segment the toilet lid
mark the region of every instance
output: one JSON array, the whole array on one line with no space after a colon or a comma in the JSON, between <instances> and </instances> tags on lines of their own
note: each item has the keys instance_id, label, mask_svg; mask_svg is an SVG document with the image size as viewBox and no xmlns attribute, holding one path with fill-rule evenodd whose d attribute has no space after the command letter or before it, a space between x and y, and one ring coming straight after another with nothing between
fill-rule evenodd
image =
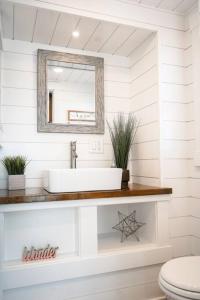
<instances>
[{"instance_id":1,"label":"toilet lid","mask_svg":"<svg viewBox=\"0 0 200 300\"><path fill-rule=\"evenodd\" d=\"M183 289L178 288L173 285L172 285L168 283L160 276L159 277L159 283L160 287L166 295L167 295L171 297L170 299L183 300L200 300L200 293L198 292L190 291Z\"/></svg>"},{"instance_id":2,"label":"toilet lid","mask_svg":"<svg viewBox=\"0 0 200 300\"><path fill-rule=\"evenodd\" d=\"M172 260L163 265L160 272L160 276L169 284L180 289L183 289L187 291L200 293L200 256L192 256L190 257L183 257L175 259Z\"/></svg>"}]
</instances>

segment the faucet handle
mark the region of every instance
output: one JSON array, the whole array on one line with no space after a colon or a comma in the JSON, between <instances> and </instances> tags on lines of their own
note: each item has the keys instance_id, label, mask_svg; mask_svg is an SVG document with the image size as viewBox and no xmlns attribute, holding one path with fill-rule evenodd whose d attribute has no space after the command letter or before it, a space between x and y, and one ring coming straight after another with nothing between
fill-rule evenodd
<instances>
[{"instance_id":1,"label":"faucet handle","mask_svg":"<svg viewBox=\"0 0 200 300\"><path fill-rule=\"evenodd\" d=\"M74 141L71 141L70 146L71 144L71 150L72 148L75 152L76 148L76 143L78 142Z\"/></svg>"}]
</instances>

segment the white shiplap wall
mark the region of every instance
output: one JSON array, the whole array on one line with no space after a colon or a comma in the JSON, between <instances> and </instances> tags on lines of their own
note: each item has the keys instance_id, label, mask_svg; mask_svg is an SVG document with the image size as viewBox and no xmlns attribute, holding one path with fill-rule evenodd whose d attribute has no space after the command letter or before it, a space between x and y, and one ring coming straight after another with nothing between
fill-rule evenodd
<instances>
[{"instance_id":1,"label":"white shiplap wall","mask_svg":"<svg viewBox=\"0 0 200 300\"><path fill-rule=\"evenodd\" d=\"M36 58L37 49L46 46L21 42L6 40L3 55L3 76L2 89L3 97L1 109L2 113L3 133L2 131L1 142L3 147L0 154L2 156L10 154L22 154L27 156L30 161L26 173L26 183L27 187L36 187L42 185L42 170L53 167L62 168L69 167L70 151L70 141L75 139L78 143L77 147L78 155L78 166L83 167L90 166L107 167L111 166L112 160L112 150L109 135L107 129L105 135L83 135L61 134L37 133L36 102ZM127 58L108 55L104 55L105 61L105 116L106 120L111 121L116 113L120 111L128 113L130 100L129 93L129 67ZM104 153L100 154L89 153L89 145L91 141L96 139L102 139L104 144ZM6 174L2 166L0 166L0 188L6 187ZM49 48L55 49L53 46ZM58 49L63 51L65 49Z\"/></svg>"},{"instance_id":2,"label":"white shiplap wall","mask_svg":"<svg viewBox=\"0 0 200 300\"><path fill-rule=\"evenodd\" d=\"M5 291L4 300L11 300L16 299L25 300L29 299L40 300L46 299L53 300L75 300L118 300L122 299L126 300L157 299L161 299L162 295L157 283L158 273L159 275L160 265L156 265L150 267L103 274L96 276L88 277L75 280L70 280L41 285L22 288Z\"/></svg>"},{"instance_id":3,"label":"white shiplap wall","mask_svg":"<svg viewBox=\"0 0 200 300\"><path fill-rule=\"evenodd\" d=\"M159 129L159 113L158 78L158 59L157 50L158 52L157 36L154 34L142 43L132 54L130 58L131 78L130 77L131 101L130 108L134 113L139 123L138 129L134 143L132 167L133 169L133 181L143 184L156 185L160 185L160 159L159 146L160 142Z\"/></svg>"},{"instance_id":4,"label":"white shiplap wall","mask_svg":"<svg viewBox=\"0 0 200 300\"><path fill-rule=\"evenodd\" d=\"M191 72L187 72L187 78L191 83L190 88L188 91L188 95L191 103L190 110L191 111L186 114L190 115L191 121L190 131L191 141L190 146L188 150L189 158L188 165L189 187L189 201L188 208L190 215L190 231L191 235L192 251L194 255L200 255L200 188L199 190L200 177L199 153L200 147L200 131L199 126L200 122L199 111L200 104L199 97L200 94L199 89L199 22L198 20L199 16L197 11L193 10L187 18L187 22L188 28L185 40L187 49L185 53L185 60L188 65L190 65Z\"/></svg>"},{"instance_id":5,"label":"white shiplap wall","mask_svg":"<svg viewBox=\"0 0 200 300\"><path fill-rule=\"evenodd\" d=\"M192 250L191 245L190 216L189 207L189 194L188 167L191 158L189 152L192 141L192 117L190 113L192 103L189 94L191 87L191 81L187 75L191 70L191 63L184 59L191 45L185 43L186 32L173 32L171 36L171 40L166 40L164 35L160 34L160 54L159 58L160 74L160 112L161 122L160 126L161 134L162 175L161 181L163 185L173 187L173 198L169 206L170 212L169 228L170 232L171 242L174 247L174 256L181 255L186 255L190 254Z\"/></svg>"},{"instance_id":6,"label":"white shiplap wall","mask_svg":"<svg viewBox=\"0 0 200 300\"><path fill-rule=\"evenodd\" d=\"M188 113L191 103L186 94L185 90L190 89L190 82L186 82L185 72L190 72L191 65L188 61L185 66L184 56L185 52L184 39L184 34L180 39L180 43L173 46L166 44L162 40L162 31L158 37L153 35L149 38L132 54L131 61L131 110L134 111L140 122L140 124L136 138L133 163L133 180L143 184L147 184L169 186L173 188L173 197L169 207L170 213L169 226L171 241L174 247L174 256L185 255L190 254L191 250L190 214L188 208L189 187L188 183L188 162L190 158L188 155L188 149L191 145L191 129L192 121Z\"/></svg>"}]
</instances>

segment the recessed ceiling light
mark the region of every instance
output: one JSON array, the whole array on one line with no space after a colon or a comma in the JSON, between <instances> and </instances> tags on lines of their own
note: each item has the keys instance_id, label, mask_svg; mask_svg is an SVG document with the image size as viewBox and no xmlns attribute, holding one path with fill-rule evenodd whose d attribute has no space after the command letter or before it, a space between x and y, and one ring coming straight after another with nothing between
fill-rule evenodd
<instances>
[{"instance_id":1,"label":"recessed ceiling light","mask_svg":"<svg viewBox=\"0 0 200 300\"><path fill-rule=\"evenodd\" d=\"M63 69L59 67L55 67L54 70L54 72L58 73L62 73L63 71Z\"/></svg>"},{"instance_id":2,"label":"recessed ceiling light","mask_svg":"<svg viewBox=\"0 0 200 300\"><path fill-rule=\"evenodd\" d=\"M74 38L78 38L80 34L79 31L74 31L73 30L72 35Z\"/></svg>"}]
</instances>

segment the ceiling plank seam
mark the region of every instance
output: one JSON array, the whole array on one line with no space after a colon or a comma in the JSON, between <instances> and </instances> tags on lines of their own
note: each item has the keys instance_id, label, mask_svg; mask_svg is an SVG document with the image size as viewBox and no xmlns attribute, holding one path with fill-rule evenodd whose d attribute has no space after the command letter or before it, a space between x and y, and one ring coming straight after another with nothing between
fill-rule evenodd
<instances>
[{"instance_id":1,"label":"ceiling plank seam","mask_svg":"<svg viewBox=\"0 0 200 300\"><path fill-rule=\"evenodd\" d=\"M98 28L101 24L101 22L100 20L91 34L86 42L83 47L82 50L84 50L91 39L94 35Z\"/></svg>"},{"instance_id":2,"label":"ceiling plank seam","mask_svg":"<svg viewBox=\"0 0 200 300\"><path fill-rule=\"evenodd\" d=\"M74 28L75 31L78 27L81 20L81 17L80 17L77 22ZM70 44L72 39L72 35L71 35L67 43L66 44L67 49L68 48Z\"/></svg>"},{"instance_id":3,"label":"ceiling plank seam","mask_svg":"<svg viewBox=\"0 0 200 300\"><path fill-rule=\"evenodd\" d=\"M104 42L101 46L97 51L98 52L102 51L101 50L102 48L103 50L103 48L110 39L115 32L117 31L120 26L119 23L117 26L112 32L109 36Z\"/></svg>"},{"instance_id":4,"label":"ceiling plank seam","mask_svg":"<svg viewBox=\"0 0 200 300\"><path fill-rule=\"evenodd\" d=\"M56 21L55 26L52 33L49 43L49 45L51 45L54 35L55 34L59 19L60 19L61 15L61 13L59 13Z\"/></svg>"},{"instance_id":5,"label":"ceiling plank seam","mask_svg":"<svg viewBox=\"0 0 200 300\"><path fill-rule=\"evenodd\" d=\"M182 0L171 10L175 11L179 8L177 7L181 7L179 6L186 0Z\"/></svg>"},{"instance_id":6,"label":"ceiling plank seam","mask_svg":"<svg viewBox=\"0 0 200 300\"><path fill-rule=\"evenodd\" d=\"M124 44L125 43L136 33L137 29L134 29L132 33L117 47L112 54L113 56Z\"/></svg>"},{"instance_id":7,"label":"ceiling plank seam","mask_svg":"<svg viewBox=\"0 0 200 300\"><path fill-rule=\"evenodd\" d=\"M127 57L131 56L134 52L135 50L136 52L136 48L137 49L144 43L149 39L156 33L152 32L153 33L149 35L140 43L127 55Z\"/></svg>"},{"instance_id":8,"label":"ceiling plank seam","mask_svg":"<svg viewBox=\"0 0 200 300\"><path fill-rule=\"evenodd\" d=\"M37 7L36 11L34 24L33 29L32 37L31 42L33 43L35 31L37 20L38 13L38 9Z\"/></svg>"}]
</instances>

